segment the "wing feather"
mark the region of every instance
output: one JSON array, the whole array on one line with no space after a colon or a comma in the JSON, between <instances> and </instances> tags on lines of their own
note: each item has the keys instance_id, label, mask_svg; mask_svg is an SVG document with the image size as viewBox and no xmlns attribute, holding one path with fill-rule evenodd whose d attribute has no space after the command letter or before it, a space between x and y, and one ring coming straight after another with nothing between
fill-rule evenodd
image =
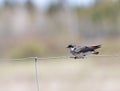
<instances>
[{"instance_id":1,"label":"wing feather","mask_svg":"<svg viewBox=\"0 0 120 91\"><path fill-rule=\"evenodd\" d=\"M74 52L78 53L82 50L81 49L78 45L76 48L75 46Z\"/></svg>"},{"instance_id":2,"label":"wing feather","mask_svg":"<svg viewBox=\"0 0 120 91\"><path fill-rule=\"evenodd\" d=\"M80 52L84 52L83 53L90 51L94 51L94 49L90 47L86 46L82 47Z\"/></svg>"}]
</instances>

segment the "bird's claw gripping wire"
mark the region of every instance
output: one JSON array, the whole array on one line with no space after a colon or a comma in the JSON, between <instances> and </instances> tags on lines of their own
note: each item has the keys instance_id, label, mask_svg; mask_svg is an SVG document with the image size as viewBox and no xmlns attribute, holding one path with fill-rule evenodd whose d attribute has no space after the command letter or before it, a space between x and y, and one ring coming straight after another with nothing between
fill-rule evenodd
<instances>
[{"instance_id":1,"label":"bird's claw gripping wire","mask_svg":"<svg viewBox=\"0 0 120 91\"><path fill-rule=\"evenodd\" d=\"M84 57L78 57L74 56L76 57L71 57L69 58L78 59L84 59Z\"/></svg>"}]
</instances>

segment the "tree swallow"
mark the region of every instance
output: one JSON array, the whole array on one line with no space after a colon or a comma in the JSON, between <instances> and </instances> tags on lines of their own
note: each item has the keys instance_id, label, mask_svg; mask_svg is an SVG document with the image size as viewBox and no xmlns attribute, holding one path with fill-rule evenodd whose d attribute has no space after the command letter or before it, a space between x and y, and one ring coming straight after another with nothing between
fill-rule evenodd
<instances>
[{"instance_id":1,"label":"tree swallow","mask_svg":"<svg viewBox=\"0 0 120 91\"><path fill-rule=\"evenodd\" d=\"M100 53L95 50L102 47L100 46L102 45L90 46L82 46L84 47L73 45L69 45L66 47L70 49L70 52L73 56L74 54L74 59L83 58L87 55L92 54L96 54L96 55Z\"/></svg>"}]
</instances>

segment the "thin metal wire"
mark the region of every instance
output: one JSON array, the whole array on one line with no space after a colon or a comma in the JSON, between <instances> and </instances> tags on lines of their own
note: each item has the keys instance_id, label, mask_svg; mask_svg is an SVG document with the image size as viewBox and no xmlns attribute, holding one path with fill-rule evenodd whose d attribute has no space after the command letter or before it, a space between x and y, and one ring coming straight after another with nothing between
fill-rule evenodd
<instances>
[{"instance_id":1,"label":"thin metal wire","mask_svg":"<svg viewBox=\"0 0 120 91\"><path fill-rule=\"evenodd\" d=\"M4 58L0 58L0 61L18 61L31 60L35 59L37 57L25 57L27 58L22 58L14 59ZM38 57L37 60L43 60L56 59L65 59L72 58L74 57L66 56L58 56L56 57ZM93 55L87 57L120 57L120 54L116 54L112 55Z\"/></svg>"},{"instance_id":2,"label":"thin metal wire","mask_svg":"<svg viewBox=\"0 0 120 91\"><path fill-rule=\"evenodd\" d=\"M37 61L37 57L35 57L35 76L37 88L37 91L39 91L39 83L38 76L37 63L38 59Z\"/></svg>"},{"instance_id":3,"label":"thin metal wire","mask_svg":"<svg viewBox=\"0 0 120 91\"><path fill-rule=\"evenodd\" d=\"M6 58L0 58L0 61L15 61L28 60L36 58L34 57L28 57L24 58L20 58L16 59Z\"/></svg>"},{"instance_id":4,"label":"thin metal wire","mask_svg":"<svg viewBox=\"0 0 120 91\"><path fill-rule=\"evenodd\" d=\"M47 57L41 58L43 57L38 57L38 60L43 60L56 59L67 59L71 57L67 56L58 56L56 57Z\"/></svg>"},{"instance_id":5,"label":"thin metal wire","mask_svg":"<svg viewBox=\"0 0 120 91\"><path fill-rule=\"evenodd\" d=\"M113 55L91 55L91 57L120 57L120 54L115 54Z\"/></svg>"}]
</instances>

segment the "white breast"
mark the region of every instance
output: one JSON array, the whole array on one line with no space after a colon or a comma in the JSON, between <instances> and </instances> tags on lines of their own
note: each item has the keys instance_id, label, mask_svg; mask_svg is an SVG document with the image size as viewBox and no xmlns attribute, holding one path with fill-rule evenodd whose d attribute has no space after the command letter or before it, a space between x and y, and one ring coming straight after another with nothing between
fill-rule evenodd
<instances>
[{"instance_id":1,"label":"white breast","mask_svg":"<svg viewBox=\"0 0 120 91\"><path fill-rule=\"evenodd\" d=\"M69 50L74 51L75 48L72 48Z\"/></svg>"}]
</instances>

